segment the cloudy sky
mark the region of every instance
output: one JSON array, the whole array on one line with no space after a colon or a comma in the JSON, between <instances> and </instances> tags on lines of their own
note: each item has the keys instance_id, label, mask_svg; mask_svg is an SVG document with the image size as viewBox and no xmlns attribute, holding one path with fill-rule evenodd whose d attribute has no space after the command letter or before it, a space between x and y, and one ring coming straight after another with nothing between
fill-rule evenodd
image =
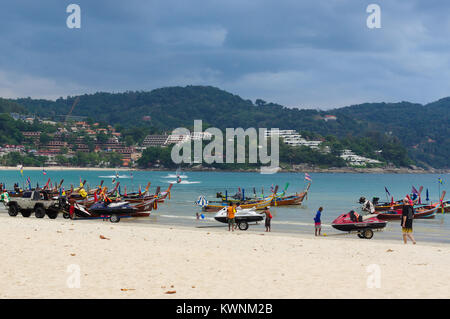
<instances>
[{"instance_id":1,"label":"cloudy sky","mask_svg":"<svg viewBox=\"0 0 450 319\"><path fill-rule=\"evenodd\" d=\"M110 0L49 0L31 1L18 0L0 2L0 97L38 97L49 98L100 91L117 92L128 90L150 90L164 86L187 85L213 85L253 100L258 98L294 107L324 109L358 103L383 101L392 102L405 100L424 104L450 95L450 2L433 0L384 1L332 0L141 0L114 1ZM371 2L381 6L381 29L369 29L366 24L367 16L366 8ZM81 7L81 29L68 29L66 7L73 2Z\"/></svg>"}]
</instances>

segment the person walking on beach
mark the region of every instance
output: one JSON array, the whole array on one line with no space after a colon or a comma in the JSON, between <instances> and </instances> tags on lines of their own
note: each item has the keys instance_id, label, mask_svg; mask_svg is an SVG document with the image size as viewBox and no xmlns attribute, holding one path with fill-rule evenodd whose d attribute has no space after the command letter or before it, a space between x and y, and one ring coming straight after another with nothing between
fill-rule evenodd
<instances>
[{"instance_id":1,"label":"person walking on beach","mask_svg":"<svg viewBox=\"0 0 450 319\"><path fill-rule=\"evenodd\" d=\"M320 236L321 234L321 214L323 210L323 207L320 207L316 213L316 215L314 219L315 227L315 236Z\"/></svg>"},{"instance_id":2,"label":"person walking on beach","mask_svg":"<svg viewBox=\"0 0 450 319\"><path fill-rule=\"evenodd\" d=\"M413 236L413 232L412 228L414 216L414 210L412 205L410 201L406 198L403 201L402 215L401 220L402 232L404 244L407 244L407 238L408 238L414 243L412 244L416 244L416 242Z\"/></svg>"},{"instance_id":3,"label":"person walking on beach","mask_svg":"<svg viewBox=\"0 0 450 319\"><path fill-rule=\"evenodd\" d=\"M229 202L229 204L227 208L227 215L228 225L229 231L234 231L235 227L235 208L231 202Z\"/></svg>"},{"instance_id":4,"label":"person walking on beach","mask_svg":"<svg viewBox=\"0 0 450 319\"><path fill-rule=\"evenodd\" d=\"M266 232L270 232L271 230L271 219L274 217L271 214L270 210L270 206L268 206L263 212L265 215L265 224Z\"/></svg>"}]
</instances>

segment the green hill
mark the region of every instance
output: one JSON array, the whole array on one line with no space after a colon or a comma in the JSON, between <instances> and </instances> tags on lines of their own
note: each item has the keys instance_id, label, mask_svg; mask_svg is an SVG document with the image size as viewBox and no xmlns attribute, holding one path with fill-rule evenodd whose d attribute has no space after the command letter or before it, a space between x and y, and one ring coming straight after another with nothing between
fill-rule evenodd
<instances>
[{"instance_id":1,"label":"green hill","mask_svg":"<svg viewBox=\"0 0 450 319\"><path fill-rule=\"evenodd\" d=\"M188 86L186 87L172 87L157 89L149 92L101 93L82 95L72 115L86 116L110 124L119 124L124 127L150 127L154 130L169 130L179 127L192 127L194 119L202 119L204 124L221 128L232 127L277 127L281 129L293 129L323 136L333 135L342 138L370 138L384 136L395 141L396 139L407 148L410 156L419 164L442 168L450 168L449 124L450 97L425 105L404 102L398 103L369 103L325 111L286 108L280 105L259 100L253 102L214 87L206 86ZM20 104L29 112L40 116L60 119L68 113L76 97L66 97L55 101L37 100L31 98L11 100L8 102ZM337 121L323 121L323 115L332 114L337 116ZM365 143L369 145L386 145L385 140L377 143Z\"/></svg>"}]
</instances>

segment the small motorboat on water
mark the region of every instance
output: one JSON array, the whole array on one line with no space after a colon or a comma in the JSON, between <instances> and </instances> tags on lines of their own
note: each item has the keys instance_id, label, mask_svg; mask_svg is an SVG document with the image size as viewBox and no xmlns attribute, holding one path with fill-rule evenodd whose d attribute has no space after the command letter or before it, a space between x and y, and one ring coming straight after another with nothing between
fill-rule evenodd
<instances>
[{"instance_id":1,"label":"small motorboat on water","mask_svg":"<svg viewBox=\"0 0 450 319\"><path fill-rule=\"evenodd\" d=\"M247 230L249 226L249 223L255 223L263 220L265 215L256 212L254 207L250 209L237 209L235 216L235 220L240 230ZM222 223L228 223L227 214L227 207L224 207L219 211L215 214L214 219Z\"/></svg>"},{"instance_id":2,"label":"small motorboat on water","mask_svg":"<svg viewBox=\"0 0 450 319\"><path fill-rule=\"evenodd\" d=\"M373 230L378 230L383 228L387 226L387 221L379 220L375 214L363 216L358 216L352 211L348 213L343 214L336 218L332 223L332 227L338 230L348 232L357 232L358 237L362 238L371 239L373 236Z\"/></svg>"}]
</instances>

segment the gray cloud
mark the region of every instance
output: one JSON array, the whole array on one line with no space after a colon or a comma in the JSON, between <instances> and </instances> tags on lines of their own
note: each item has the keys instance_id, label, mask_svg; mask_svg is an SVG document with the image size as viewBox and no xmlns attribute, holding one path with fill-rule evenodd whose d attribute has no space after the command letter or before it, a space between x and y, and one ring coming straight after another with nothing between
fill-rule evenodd
<instances>
[{"instance_id":1,"label":"gray cloud","mask_svg":"<svg viewBox=\"0 0 450 319\"><path fill-rule=\"evenodd\" d=\"M439 1L373 1L330 0L324 1L275 0L245 1L230 0L144 1L130 0L126 1L84 0L66 2L57 0L45 0L37 2L19 1L0 4L0 95L6 97L20 97L25 96L54 98L67 95L100 91L148 90L164 86L197 84L218 86L249 99L261 98L289 106L328 108L370 101L397 101L406 100L425 103L450 94L450 63L448 54L450 23L446 15L449 11L450 4ZM82 10L82 29L72 31L66 27L66 6L72 2L79 4ZM380 4L382 11L382 28L374 30L366 28L366 6L373 2Z\"/></svg>"}]
</instances>

